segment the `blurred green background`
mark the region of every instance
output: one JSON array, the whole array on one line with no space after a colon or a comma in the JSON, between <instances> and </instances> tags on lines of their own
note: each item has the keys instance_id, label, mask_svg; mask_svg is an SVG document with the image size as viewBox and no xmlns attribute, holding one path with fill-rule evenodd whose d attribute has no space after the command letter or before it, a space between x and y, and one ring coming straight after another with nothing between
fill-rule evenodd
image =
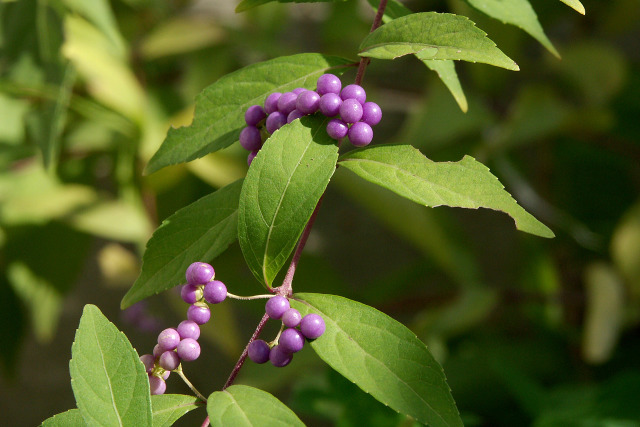
<instances>
[{"instance_id":1,"label":"blurred green background","mask_svg":"<svg viewBox=\"0 0 640 427\"><path fill-rule=\"evenodd\" d=\"M336 171L294 281L294 290L339 294L375 306L410 327L442 363L464 421L468 426L640 426L640 3L636 0L584 1L585 17L558 1L532 2L543 28L563 59L558 60L524 31L492 19L461 1L404 1L411 10L461 13L473 19L522 70L513 72L478 64L455 64L470 108L463 114L437 75L413 58L371 62L362 85L385 112L377 128L373 143L401 142L414 145L434 161L457 161L466 153L485 163L522 205L556 232L556 239L547 240L517 232L509 216L486 210L426 209L373 186L344 170ZM270 4L236 15L236 0L3 0L0 11L0 424L10 426L36 425L49 416L75 406L67 369L71 345L84 303L95 303L128 337L141 354L150 352L160 329L178 324L187 310L174 291L153 298L129 312L120 313L119 301L138 275L144 244L161 221L178 209L246 174L246 154L238 144L202 159L145 176L141 172L170 127L189 124L197 93L220 77L243 66L282 55L315 51L356 59L358 45L369 30L374 13L365 1L306 4ZM333 373L307 348L285 370L247 363L238 381L273 392L310 425L387 426L412 424ZM203 357L185 367L186 374L204 394L220 389L261 315L264 303L230 301L214 308L212 322L204 328ZM235 244L212 264L232 293L245 295L263 292L244 264L239 247ZM184 418L182 425L199 425L206 415L199 409ZM168 393L188 393L177 377L168 380Z\"/></svg>"}]
</instances>

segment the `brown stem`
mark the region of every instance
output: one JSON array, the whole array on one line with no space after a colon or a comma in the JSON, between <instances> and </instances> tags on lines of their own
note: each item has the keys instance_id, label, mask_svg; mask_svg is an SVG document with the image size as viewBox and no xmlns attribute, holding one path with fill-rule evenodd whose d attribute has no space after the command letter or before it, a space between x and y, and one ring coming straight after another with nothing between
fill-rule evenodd
<instances>
[{"instance_id":1,"label":"brown stem","mask_svg":"<svg viewBox=\"0 0 640 427\"><path fill-rule=\"evenodd\" d=\"M374 20L372 24L370 32L375 31L382 24L382 20L387 4L387 0L381 0L378 7ZM366 57L361 57L357 73L355 80L355 84L360 85L363 79L365 71L367 67L370 62L370 58Z\"/></svg>"},{"instance_id":2,"label":"brown stem","mask_svg":"<svg viewBox=\"0 0 640 427\"><path fill-rule=\"evenodd\" d=\"M247 345L243 351L239 359L233 369L228 379L222 389L224 390L233 384L234 381L245 361L248 353L248 348L251 343L258 337L264 327L266 323L269 318L269 316L265 313L249 341Z\"/></svg>"}]
</instances>

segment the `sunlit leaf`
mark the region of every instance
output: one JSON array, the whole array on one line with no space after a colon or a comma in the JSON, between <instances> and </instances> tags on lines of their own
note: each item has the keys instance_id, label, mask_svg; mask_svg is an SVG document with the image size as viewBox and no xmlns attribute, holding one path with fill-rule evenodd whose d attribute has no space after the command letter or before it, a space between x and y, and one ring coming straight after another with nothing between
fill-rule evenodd
<instances>
[{"instance_id":1,"label":"sunlit leaf","mask_svg":"<svg viewBox=\"0 0 640 427\"><path fill-rule=\"evenodd\" d=\"M162 395L155 395L151 396L151 401L153 421L153 427L168 427L172 425L185 414L203 405L199 399L193 396L174 394L164 394Z\"/></svg>"},{"instance_id":2,"label":"sunlit leaf","mask_svg":"<svg viewBox=\"0 0 640 427\"><path fill-rule=\"evenodd\" d=\"M581 2L578 0L559 0L561 1L575 10L583 15L585 15L585 9Z\"/></svg>"},{"instance_id":3,"label":"sunlit leaf","mask_svg":"<svg viewBox=\"0 0 640 427\"><path fill-rule=\"evenodd\" d=\"M87 425L82 417L81 412L77 409L72 409L65 412L57 414L47 419L42 423L42 427L83 427Z\"/></svg>"}]
</instances>

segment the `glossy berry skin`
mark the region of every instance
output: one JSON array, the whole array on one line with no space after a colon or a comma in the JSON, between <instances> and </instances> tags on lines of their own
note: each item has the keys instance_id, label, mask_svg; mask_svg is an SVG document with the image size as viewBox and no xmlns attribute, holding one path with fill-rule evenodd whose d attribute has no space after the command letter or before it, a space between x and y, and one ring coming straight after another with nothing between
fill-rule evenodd
<instances>
[{"instance_id":1,"label":"glossy berry skin","mask_svg":"<svg viewBox=\"0 0 640 427\"><path fill-rule=\"evenodd\" d=\"M239 138L240 143L243 148L249 151L257 150L261 147L262 143L262 137L260 131L257 127L253 126L246 126L241 132Z\"/></svg>"},{"instance_id":2,"label":"glossy berry skin","mask_svg":"<svg viewBox=\"0 0 640 427\"><path fill-rule=\"evenodd\" d=\"M274 92L267 97L265 101L265 105L264 109L266 114L268 115L274 112L278 111L277 103L282 94L282 93L278 92Z\"/></svg>"},{"instance_id":3,"label":"glossy berry skin","mask_svg":"<svg viewBox=\"0 0 640 427\"><path fill-rule=\"evenodd\" d=\"M293 328L288 328L283 331L279 339L279 345L283 351L290 353L295 353L299 351L303 348L305 340L305 336L298 330Z\"/></svg>"},{"instance_id":4,"label":"glossy berry skin","mask_svg":"<svg viewBox=\"0 0 640 427\"><path fill-rule=\"evenodd\" d=\"M203 295L206 301L212 304L216 304L221 302L225 300L227 296L227 290L226 286L223 282L216 280L210 282L205 285L203 291Z\"/></svg>"},{"instance_id":5,"label":"glossy berry skin","mask_svg":"<svg viewBox=\"0 0 640 427\"><path fill-rule=\"evenodd\" d=\"M339 119L331 119L327 125L326 130L328 135L332 138L336 140L343 138L347 135L349 128L347 124L343 120Z\"/></svg>"},{"instance_id":6,"label":"glossy berry skin","mask_svg":"<svg viewBox=\"0 0 640 427\"><path fill-rule=\"evenodd\" d=\"M158 364L164 369L168 371L172 371L176 369L180 364L180 359L178 355L175 351L166 351L160 356Z\"/></svg>"},{"instance_id":7,"label":"glossy berry skin","mask_svg":"<svg viewBox=\"0 0 640 427\"><path fill-rule=\"evenodd\" d=\"M320 99L320 95L314 91L307 90L299 94L297 98L296 105L296 109L305 114L312 114L318 111Z\"/></svg>"},{"instance_id":8,"label":"glossy berry skin","mask_svg":"<svg viewBox=\"0 0 640 427\"><path fill-rule=\"evenodd\" d=\"M360 86L355 84L351 84L342 89L340 95L343 100L350 99L356 99L360 104L364 104L366 100L366 93L364 89Z\"/></svg>"},{"instance_id":9,"label":"glossy berry skin","mask_svg":"<svg viewBox=\"0 0 640 427\"><path fill-rule=\"evenodd\" d=\"M192 304L196 302L201 299L202 295L202 291L199 286L190 284L182 285L181 292L181 297L187 304Z\"/></svg>"},{"instance_id":10,"label":"glossy berry skin","mask_svg":"<svg viewBox=\"0 0 640 427\"><path fill-rule=\"evenodd\" d=\"M209 307L196 305L191 305L187 312L187 319L192 321L199 325L205 324L210 320L211 314Z\"/></svg>"},{"instance_id":11,"label":"glossy berry skin","mask_svg":"<svg viewBox=\"0 0 640 427\"><path fill-rule=\"evenodd\" d=\"M296 108L296 103L298 95L293 92L289 92L282 94L278 101L278 111L287 116L292 111Z\"/></svg>"},{"instance_id":12,"label":"glossy berry skin","mask_svg":"<svg viewBox=\"0 0 640 427\"><path fill-rule=\"evenodd\" d=\"M286 123L287 119L287 115L286 115L279 111L277 111L272 113L267 117L266 122L266 128L268 133L272 134Z\"/></svg>"},{"instance_id":13,"label":"glossy berry skin","mask_svg":"<svg viewBox=\"0 0 640 427\"><path fill-rule=\"evenodd\" d=\"M305 337L309 339L315 339L321 336L325 331L326 327L323 318L319 315L312 313L303 317L300 326L300 330Z\"/></svg>"},{"instance_id":14,"label":"glossy berry skin","mask_svg":"<svg viewBox=\"0 0 640 427\"><path fill-rule=\"evenodd\" d=\"M321 113L327 117L331 117L335 116L339 114L340 107L342 103L342 100L338 94L333 93L329 93L324 95L320 98L319 105L319 109Z\"/></svg>"},{"instance_id":15,"label":"glossy berry skin","mask_svg":"<svg viewBox=\"0 0 640 427\"><path fill-rule=\"evenodd\" d=\"M317 93L322 96L328 93L340 94L342 86L341 80L336 76L332 74L327 73L319 77L317 81Z\"/></svg>"},{"instance_id":16,"label":"glossy berry skin","mask_svg":"<svg viewBox=\"0 0 640 427\"><path fill-rule=\"evenodd\" d=\"M248 356L254 363L261 364L266 363L269 359L270 349L268 344L262 340L255 340L248 346Z\"/></svg>"},{"instance_id":17,"label":"glossy berry skin","mask_svg":"<svg viewBox=\"0 0 640 427\"><path fill-rule=\"evenodd\" d=\"M150 394L153 395L160 395L165 393L166 389L166 384L164 380L164 379L158 377L153 375L149 375L150 390Z\"/></svg>"},{"instance_id":18,"label":"glossy berry skin","mask_svg":"<svg viewBox=\"0 0 640 427\"><path fill-rule=\"evenodd\" d=\"M208 282L214 278L215 272L212 266L206 263L200 262L195 262L188 267L186 271L186 275L187 283L195 285L203 284Z\"/></svg>"},{"instance_id":19,"label":"glossy berry skin","mask_svg":"<svg viewBox=\"0 0 640 427\"><path fill-rule=\"evenodd\" d=\"M248 166L250 166L252 162L255 158L258 153L258 150L257 150L250 152L247 158L247 162Z\"/></svg>"},{"instance_id":20,"label":"glossy berry skin","mask_svg":"<svg viewBox=\"0 0 640 427\"><path fill-rule=\"evenodd\" d=\"M177 354L181 360L186 361L191 361L195 360L199 357L201 350L199 345L197 341L190 338L188 338L181 341L177 348Z\"/></svg>"},{"instance_id":21,"label":"glossy berry skin","mask_svg":"<svg viewBox=\"0 0 640 427\"><path fill-rule=\"evenodd\" d=\"M380 122L382 117L382 112L380 107L376 103L372 102L365 102L363 105L363 115L361 120L371 126L374 126Z\"/></svg>"},{"instance_id":22,"label":"glossy berry skin","mask_svg":"<svg viewBox=\"0 0 640 427\"><path fill-rule=\"evenodd\" d=\"M157 340L158 344L162 350L166 351L175 349L178 345L180 341L180 336L176 330L172 328L167 328L160 333Z\"/></svg>"},{"instance_id":23,"label":"glossy berry skin","mask_svg":"<svg viewBox=\"0 0 640 427\"><path fill-rule=\"evenodd\" d=\"M155 365L155 358L153 355L149 354L145 354L141 356L140 355L140 359L143 364L144 364L145 368L146 373L151 373Z\"/></svg>"},{"instance_id":24,"label":"glossy berry skin","mask_svg":"<svg viewBox=\"0 0 640 427\"><path fill-rule=\"evenodd\" d=\"M189 320L184 320L178 325L177 330L180 336L181 340L184 339L189 338L197 340L200 335L200 329L197 323L193 321Z\"/></svg>"},{"instance_id":25,"label":"glossy berry skin","mask_svg":"<svg viewBox=\"0 0 640 427\"><path fill-rule=\"evenodd\" d=\"M349 141L355 146L360 147L368 145L372 141L373 137L373 131L371 127L367 123L363 122L358 122L353 124L350 128L348 132Z\"/></svg>"},{"instance_id":26,"label":"glossy berry skin","mask_svg":"<svg viewBox=\"0 0 640 427\"><path fill-rule=\"evenodd\" d=\"M170 375L171 371L165 371L162 375L162 379L164 380L168 379L168 378Z\"/></svg>"},{"instance_id":27,"label":"glossy berry skin","mask_svg":"<svg viewBox=\"0 0 640 427\"><path fill-rule=\"evenodd\" d=\"M158 344L157 343L154 347L153 352L154 359L157 359L165 350Z\"/></svg>"},{"instance_id":28,"label":"glossy berry skin","mask_svg":"<svg viewBox=\"0 0 640 427\"><path fill-rule=\"evenodd\" d=\"M248 108L245 113L245 121L248 126L255 126L261 121L266 118L266 114L263 108L259 105L253 105Z\"/></svg>"},{"instance_id":29,"label":"glossy berry skin","mask_svg":"<svg viewBox=\"0 0 640 427\"><path fill-rule=\"evenodd\" d=\"M286 327L293 328L297 327L300 323L302 317L298 310L294 308L290 308L284 312L281 319L283 323Z\"/></svg>"},{"instance_id":30,"label":"glossy berry skin","mask_svg":"<svg viewBox=\"0 0 640 427\"><path fill-rule=\"evenodd\" d=\"M363 109L361 103L357 100L353 98L349 98L343 101L339 109L340 118L347 123L354 123L358 122L361 118L363 114Z\"/></svg>"},{"instance_id":31,"label":"glossy berry skin","mask_svg":"<svg viewBox=\"0 0 640 427\"><path fill-rule=\"evenodd\" d=\"M302 88L300 87L290 91L297 95L301 94L301 93L306 91L309 89Z\"/></svg>"},{"instance_id":32,"label":"glossy berry skin","mask_svg":"<svg viewBox=\"0 0 640 427\"><path fill-rule=\"evenodd\" d=\"M265 311L267 315L271 318L276 319L280 319L286 310L290 309L290 304L287 298L280 296L275 296L268 300L265 306Z\"/></svg>"},{"instance_id":33,"label":"glossy berry skin","mask_svg":"<svg viewBox=\"0 0 640 427\"><path fill-rule=\"evenodd\" d=\"M293 358L293 354L286 352L278 345L275 345L271 350L269 354L269 359L273 366L278 367L283 367L289 364Z\"/></svg>"},{"instance_id":34,"label":"glossy berry skin","mask_svg":"<svg viewBox=\"0 0 640 427\"><path fill-rule=\"evenodd\" d=\"M288 115L287 119L287 123L290 123L297 119L298 119L305 116L305 114L304 114L297 109L295 109Z\"/></svg>"}]
</instances>

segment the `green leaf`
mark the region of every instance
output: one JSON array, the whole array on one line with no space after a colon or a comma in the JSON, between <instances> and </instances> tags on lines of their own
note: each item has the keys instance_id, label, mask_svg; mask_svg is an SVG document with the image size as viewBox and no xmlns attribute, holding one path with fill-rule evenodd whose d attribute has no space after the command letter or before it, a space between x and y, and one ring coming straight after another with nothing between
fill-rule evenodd
<instances>
[{"instance_id":1,"label":"green leaf","mask_svg":"<svg viewBox=\"0 0 640 427\"><path fill-rule=\"evenodd\" d=\"M151 401L153 421L153 427L167 427L171 426L180 418L187 413L201 406L202 402L197 398L193 396L174 394L165 394L163 395L155 395L151 396Z\"/></svg>"},{"instance_id":2,"label":"green leaf","mask_svg":"<svg viewBox=\"0 0 640 427\"><path fill-rule=\"evenodd\" d=\"M77 409L72 409L65 412L57 414L47 419L42 423L42 427L83 427L87 425L82 417L81 412Z\"/></svg>"},{"instance_id":3,"label":"green leaf","mask_svg":"<svg viewBox=\"0 0 640 427\"><path fill-rule=\"evenodd\" d=\"M299 301L292 301L292 305L303 314L316 313L322 316L326 325L325 333L310 344L315 352L334 369L381 402L399 412L431 426L463 426L442 369L423 343L406 327L385 314L371 307L339 296L303 293L293 295Z\"/></svg>"},{"instance_id":4,"label":"green leaf","mask_svg":"<svg viewBox=\"0 0 640 427\"><path fill-rule=\"evenodd\" d=\"M335 57L312 53L282 57L248 66L223 77L200 93L196 99L196 109L193 123L189 126L169 130L166 139L147 165L146 173L151 173L169 165L190 161L226 147L237 141L241 128L245 127L244 114L249 106L257 104L262 105L269 93L290 91L298 87L313 89L319 76L328 72L339 75L346 71L350 61Z\"/></svg>"},{"instance_id":5,"label":"green leaf","mask_svg":"<svg viewBox=\"0 0 640 427\"><path fill-rule=\"evenodd\" d=\"M343 2L348 0L242 0L238 5L235 10L237 13L246 11L253 8L272 2L276 1L279 3L305 3L328 2Z\"/></svg>"},{"instance_id":6,"label":"green leaf","mask_svg":"<svg viewBox=\"0 0 640 427\"><path fill-rule=\"evenodd\" d=\"M437 163L430 160L413 147L406 145L392 145L388 146L375 146L350 152L340 158L340 164L363 178L386 188L417 203L432 207L445 206L471 208L475 209L481 207L502 211L510 215L515 220L517 229L536 235L549 238L554 236L553 232L518 205L488 168L469 156L465 156L461 161Z\"/></svg>"},{"instance_id":7,"label":"green leaf","mask_svg":"<svg viewBox=\"0 0 640 427\"><path fill-rule=\"evenodd\" d=\"M221 427L232 426L236 427L271 426L305 426L296 414L271 394L256 388L242 385L233 385L225 390L212 393L208 398L207 409L212 427L220 426Z\"/></svg>"},{"instance_id":8,"label":"green leaf","mask_svg":"<svg viewBox=\"0 0 640 427\"><path fill-rule=\"evenodd\" d=\"M486 37L486 33L476 27L474 23L465 17L452 14L431 12L416 13L396 19L382 26L367 36L360 46L360 55L381 59L392 59L409 54L415 54L420 59L459 60L484 63L512 70L519 70L517 64L496 47L495 43Z\"/></svg>"},{"instance_id":9,"label":"green leaf","mask_svg":"<svg viewBox=\"0 0 640 427\"><path fill-rule=\"evenodd\" d=\"M184 282L185 269L194 261L210 261L221 253L237 238L237 217L238 203L243 180L239 180L202 198L188 206L179 210L164 221L148 242L143 258L142 270L139 277L124 297L121 303L123 309L147 297L173 287Z\"/></svg>"},{"instance_id":10,"label":"green leaf","mask_svg":"<svg viewBox=\"0 0 640 427\"><path fill-rule=\"evenodd\" d=\"M287 260L334 172L338 154L338 147L325 131L326 119L318 117L304 117L278 130L269 138L252 163L244 182L240 198L238 224L238 236L241 248L246 261L256 278L270 287L272 281Z\"/></svg>"},{"instance_id":11,"label":"green leaf","mask_svg":"<svg viewBox=\"0 0 640 427\"><path fill-rule=\"evenodd\" d=\"M533 8L528 0L467 0L470 5L488 15L505 23L519 27L537 40L556 57L560 58L559 54L545 34L543 29Z\"/></svg>"},{"instance_id":12,"label":"green leaf","mask_svg":"<svg viewBox=\"0 0 640 427\"><path fill-rule=\"evenodd\" d=\"M575 10L583 15L585 15L585 9L581 2L578 0L559 0L561 1Z\"/></svg>"},{"instance_id":13,"label":"green leaf","mask_svg":"<svg viewBox=\"0 0 640 427\"><path fill-rule=\"evenodd\" d=\"M124 334L108 321L96 306L86 304L72 347L72 358L70 362L71 384L78 407L83 417L88 424L94 425L111 426L115 425L152 426L152 416L148 377L137 354Z\"/></svg>"},{"instance_id":14,"label":"green leaf","mask_svg":"<svg viewBox=\"0 0 640 427\"><path fill-rule=\"evenodd\" d=\"M455 68L454 62L451 60L422 60L423 63L430 69L436 72L453 96L461 110L464 112L468 112L468 105L466 97L463 91L457 74Z\"/></svg>"},{"instance_id":15,"label":"green leaf","mask_svg":"<svg viewBox=\"0 0 640 427\"><path fill-rule=\"evenodd\" d=\"M118 29L116 20L110 7L108 0L94 0L90 3L83 0L62 0L66 7L81 15L93 23L109 40L113 48L122 59L126 58L126 50L125 43Z\"/></svg>"}]
</instances>

